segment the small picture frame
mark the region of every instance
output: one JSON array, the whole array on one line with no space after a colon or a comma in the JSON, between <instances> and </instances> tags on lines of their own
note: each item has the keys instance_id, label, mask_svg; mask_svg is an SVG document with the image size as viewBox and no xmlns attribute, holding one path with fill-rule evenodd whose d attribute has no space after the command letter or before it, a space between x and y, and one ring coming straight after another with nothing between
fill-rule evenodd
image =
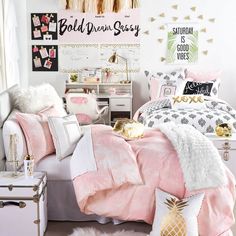
<instances>
[{"instance_id":1,"label":"small picture frame","mask_svg":"<svg viewBox=\"0 0 236 236\"><path fill-rule=\"evenodd\" d=\"M52 62L49 57L45 62L44 65L44 67L50 70L52 66Z\"/></svg>"},{"instance_id":2,"label":"small picture frame","mask_svg":"<svg viewBox=\"0 0 236 236\"><path fill-rule=\"evenodd\" d=\"M160 96L162 97L166 97L170 95L174 95L176 90L176 86L170 85L162 85L161 87Z\"/></svg>"},{"instance_id":3,"label":"small picture frame","mask_svg":"<svg viewBox=\"0 0 236 236\"><path fill-rule=\"evenodd\" d=\"M48 31L47 33L43 35L43 40L52 40L52 35L50 34L48 34Z\"/></svg>"},{"instance_id":4,"label":"small picture frame","mask_svg":"<svg viewBox=\"0 0 236 236\"><path fill-rule=\"evenodd\" d=\"M36 57L33 59L35 68L43 67L42 66L41 59L37 57Z\"/></svg>"},{"instance_id":5,"label":"small picture frame","mask_svg":"<svg viewBox=\"0 0 236 236\"><path fill-rule=\"evenodd\" d=\"M33 48L34 49L32 49L34 53L38 52L39 50L39 49L35 44Z\"/></svg>"},{"instance_id":6,"label":"small picture frame","mask_svg":"<svg viewBox=\"0 0 236 236\"><path fill-rule=\"evenodd\" d=\"M49 14L43 14L41 18L41 22L47 24L49 24L50 18L48 15Z\"/></svg>"},{"instance_id":7,"label":"small picture frame","mask_svg":"<svg viewBox=\"0 0 236 236\"><path fill-rule=\"evenodd\" d=\"M51 50L50 48L49 51L49 57L51 58L55 58L56 56L56 49L52 46Z\"/></svg>"},{"instance_id":8,"label":"small picture frame","mask_svg":"<svg viewBox=\"0 0 236 236\"><path fill-rule=\"evenodd\" d=\"M40 26L41 24L39 17L40 16L35 15L34 14L32 19L34 27Z\"/></svg>"},{"instance_id":9,"label":"small picture frame","mask_svg":"<svg viewBox=\"0 0 236 236\"><path fill-rule=\"evenodd\" d=\"M42 46L41 47L40 51L39 49L40 54L43 59L49 56L47 50L47 49Z\"/></svg>"},{"instance_id":10,"label":"small picture frame","mask_svg":"<svg viewBox=\"0 0 236 236\"><path fill-rule=\"evenodd\" d=\"M34 39L35 38L41 38L42 37L41 32L41 31L36 28L35 29L33 32Z\"/></svg>"},{"instance_id":11,"label":"small picture frame","mask_svg":"<svg viewBox=\"0 0 236 236\"><path fill-rule=\"evenodd\" d=\"M57 24L53 21L55 20L51 21L53 22L49 22L49 31L52 32L56 32L57 28Z\"/></svg>"},{"instance_id":12,"label":"small picture frame","mask_svg":"<svg viewBox=\"0 0 236 236\"><path fill-rule=\"evenodd\" d=\"M48 31L48 26L43 24L42 23L41 30L42 34L43 33Z\"/></svg>"}]
</instances>

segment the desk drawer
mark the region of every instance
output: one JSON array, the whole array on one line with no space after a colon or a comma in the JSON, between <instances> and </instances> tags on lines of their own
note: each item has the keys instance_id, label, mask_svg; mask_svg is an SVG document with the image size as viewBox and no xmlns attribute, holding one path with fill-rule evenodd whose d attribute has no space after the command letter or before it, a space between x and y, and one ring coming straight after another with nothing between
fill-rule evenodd
<instances>
[{"instance_id":1,"label":"desk drawer","mask_svg":"<svg viewBox=\"0 0 236 236\"><path fill-rule=\"evenodd\" d=\"M131 109L131 100L128 98L111 98L110 101L110 110L113 111L130 111Z\"/></svg>"}]
</instances>

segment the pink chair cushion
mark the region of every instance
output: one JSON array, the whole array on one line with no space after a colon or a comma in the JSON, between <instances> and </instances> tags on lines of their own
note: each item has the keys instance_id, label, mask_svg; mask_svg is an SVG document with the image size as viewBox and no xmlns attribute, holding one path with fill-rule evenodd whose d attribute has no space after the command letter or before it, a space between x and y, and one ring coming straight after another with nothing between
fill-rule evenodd
<instances>
[{"instance_id":1,"label":"pink chair cushion","mask_svg":"<svg viewBox=\"0 0 236 236\"><path fill-rule=\"evenodd\" d=\"M16 114L16 118L22 129L26 139L28 154L33 155L36 163L44 157L55 152L55 149L52 138L49 128L48 123L48 117L51 116L64 116L53 107L48 107L37 114L19 113Z\"/></svg>"},{"instance_id":2,"label":"pink chair cushion","mask_svg":"<svg viewBox=\"0 0 236 236\"><path fill-rule=\"evenodd\" d=\"M79 104L87 104L88 103L88 99L85 97L71 97L70 100L72 103Z\"/></svg>"},{"instance_id":3,"label":"pink chair cushion","mask_svg":"<svg viewBox=\"0 0 236 236\"><path fill-rule=\"evenodd\" d=\"M76 116L77 119L80 124L91 124L92 123L92 119L89 115L82 113L77 113Z\"/></svg>"}]
</instances>

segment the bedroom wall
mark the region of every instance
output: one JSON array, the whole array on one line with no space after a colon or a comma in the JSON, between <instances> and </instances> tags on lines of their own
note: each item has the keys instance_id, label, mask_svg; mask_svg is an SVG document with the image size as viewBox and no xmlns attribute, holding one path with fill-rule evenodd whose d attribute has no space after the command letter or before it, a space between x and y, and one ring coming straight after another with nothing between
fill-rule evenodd
<instances>
[{"instance_id":1,"label":"bedroom wall","mask_svg":"<svg viewBox=\"0 0 236 236\"><path fill-rule=\"evenodd\" d=\"M159 27L173 21L171 17L178 17L178 22L200 22L200 28L206 28L207 33L200 33L199 44L199 59L197 64L189 67L196 69L211 70L222 69L222 84L220 94L220 98L224 99L230 103L236 108L236 78L235 61L236 49L235 45L236 37L236 28L233 27L234 22L236 22L236 17L234 8L235 0L228 0L226 5L222 0L217 1L205 0L175 0L142 0L141 15L142 36L141 39L141 72L147 69L151 70L166 71L181 67L178 65L166 65L165 62L161 62L160 58L165 57L166 47L166 31L159 29ZM28 71L22 74L23 85L34 85L46 82L53 84L59 93L63 95L65 80L65 75L55 72L32 72L31 65L31 50L30 29L30 12L57 11L59 0L14 0L18 6L20 1L26 1L27 21L27 33L23 36L21 35L23 31L19 32L20 42L20 50L25 57L21 63L22 71ZM148 99L147 84L142 72L134 78L134 111ZM213 43L207 43L206 39L213 38ZM203 21L196 17L200 15L204 16ZM215 24L209 21L210 18L215 18ZM189 9L193 6L196 6L196 11ZM158 15L162 13L166 14L164 18ZM177 10L170 6L178 5ZM183 18L189 15L191 20ZM23 18L21 8L19 15ZM158 42L159 38L163 39L162 43ZM207 50L207 55L202 53ZM152 22L150 21L150 17L153 17Z\"/></svg>"}]
</instances>

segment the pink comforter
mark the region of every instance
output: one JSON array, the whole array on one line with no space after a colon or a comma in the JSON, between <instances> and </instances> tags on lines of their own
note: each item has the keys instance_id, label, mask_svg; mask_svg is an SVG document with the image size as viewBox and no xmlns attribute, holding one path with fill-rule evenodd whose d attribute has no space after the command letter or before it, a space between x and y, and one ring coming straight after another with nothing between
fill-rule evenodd
<instances>
[{"instance_id":1,"label":"pink comforter","mask_svg":"<svg viewBox=\"0 0 236 236\"><path fill-rule=\"evenodd\" d=\"M225 168L228 180L227 185L217 188L207 189L191 192L185 188L183 176L177 155L172 145L164 135L159 130L155 129L149 130L145 132L144 138L138 140L126 142L124 139L114 134L111 127L98 125L92 127L92 132L94 152L98 171L89 172L79 176L74 179L74 186L78 204L81 210L87 214L94 214L130 221L142 220L151 224L153 220L155 207L154 202L154 194L155 188L159 188L179 198L183 198L194 194L198 192L205 192L205 196L201 210L198 217L199 229L200 236L218 236L229 230L234 222L233 209L235 198L235 181L233 176L227 168ZM122 166L128 166L129 162L125 160L127 153L131 160L130 164L133 165L134 171L130 169L125 174ZM139 173L135 170L136 160ZM121 170L121 175L118 170Z\"/></svg>"}]
</instances>

